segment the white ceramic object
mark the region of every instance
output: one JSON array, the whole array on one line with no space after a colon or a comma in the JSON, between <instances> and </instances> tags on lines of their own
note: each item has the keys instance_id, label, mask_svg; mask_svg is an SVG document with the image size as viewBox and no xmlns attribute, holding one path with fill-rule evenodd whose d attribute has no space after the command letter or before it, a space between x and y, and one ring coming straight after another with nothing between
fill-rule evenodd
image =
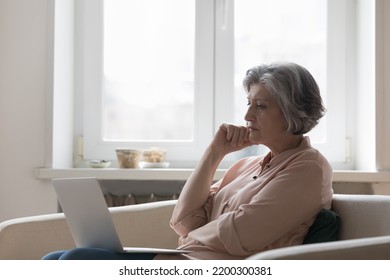
<instances>
[{"instance_id":1,"label":"white ceramic object","mask_svg":"<svg viewBox=\"0 0 390 280\"><path fill-rule=\"evenodd\" d=\"M89 160L87 163L89 167L94 168L106 168L110 166L111 165L111 161L101 160Z\"/></svg>"}]
</instances>

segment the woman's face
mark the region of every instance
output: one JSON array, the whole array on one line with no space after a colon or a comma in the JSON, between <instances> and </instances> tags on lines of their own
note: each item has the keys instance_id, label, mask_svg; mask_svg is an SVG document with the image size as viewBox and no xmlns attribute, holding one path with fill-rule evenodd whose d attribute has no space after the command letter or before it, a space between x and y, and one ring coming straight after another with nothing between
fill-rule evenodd
<instances>
[{"instance_id":1,"label":"woman's face","mask_svg":"<svg viewBox=\"0 0 390 280\"><path fill-rule=\"evenodd\" d=\"M248 94L248 109L245 118L248 124L249 132L250 130L249 140L253 143L262 144L273 150L274 147L276 149L286 136L285 132L287 127L287 122L278 104L272 98L266 87L260 84L254 84L250 86L250 90Z\"/></svg>"}]
</instances>

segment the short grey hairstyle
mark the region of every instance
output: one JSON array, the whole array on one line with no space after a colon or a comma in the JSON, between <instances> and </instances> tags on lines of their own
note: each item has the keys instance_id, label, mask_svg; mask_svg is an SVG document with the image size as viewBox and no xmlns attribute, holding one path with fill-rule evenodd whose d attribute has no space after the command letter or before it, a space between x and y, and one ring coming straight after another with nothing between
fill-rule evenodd
<instances>
[{"instance_id":1,"label":"short grey hairstyle","mask_svg":"<svg viewBox=\"0 0 390 280\"><path fill-rule=\"evenodd\" d=\"M265 86L281 109L288 124L286 133L297 135L305 134L318 124L320 118L324 116L326 109L324 108L318 85L313 77L306 68L294 63L288 62L279 62L270 64L264 64L252 68L247 71L243 83L245 89L248 93L252 85L257 84L261 84Z\"/></svg>"}]
</instances>

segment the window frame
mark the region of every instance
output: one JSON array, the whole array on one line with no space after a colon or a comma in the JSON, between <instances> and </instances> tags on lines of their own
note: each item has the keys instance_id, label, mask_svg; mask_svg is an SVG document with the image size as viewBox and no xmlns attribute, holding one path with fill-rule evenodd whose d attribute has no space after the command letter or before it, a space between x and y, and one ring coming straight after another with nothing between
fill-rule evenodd
<instances>
[{"instance_id":1,"label":"window frame","mask_svg":"<svg viewBox=\"0 0 390 280\"><path fill-rule=\"evenodd\" d=\"M200 18L201 13L196 13L195 77L194 102L195 111L194 136L193 141L161 141L157 142L149 141L116 142L110 141L103 141L101 133L102 103L102 84L95 81L102 81L103 65L103 0L83 0L79 7L84 20L80 21L78 25L83 36L79 36L79 44L75 47L81 50L79 65L83 79L79 92L84 96L83 103L83 125L82 132L84 144L83 150L85 159L104 159L111 160L115 158L115 148L147 149L156 146L167 150L171 166L179 165L185 167L192 167L206 147L213 134L213 113L213 80L214 28L209 27L214 25L213 19L214 7L213 2L205 0L196 1L196 11L201 10L205 18Z\"/></svg>"},{"instance_id":2,"label":"window frame","mask_svg":"<svg viewBox=\"0 0 390 280\"><path fill-rule=\"evenodd\" d=\"M75 137L83 137L83 151L85 159L102 159L111 160L115 159L115 148L129 148L146 149L153 146L157 146L166 149L171 166L180 167L193 167L198 160L221 123L233 121L234 77L234 61L225 58L233 55L233 14L234 0L196 0L196 16L195 115L195 126L194 141L138 142L111 142L103 141L101 135L101 97L102 87L101 83L95 82L102 79L103 29L103 0L83 0L76 2L76 66L76 87L75 91L81 104L76 107L75 119L83 119L75 127ZM340 1L336 0L328 0L328 18L333 17L328 26L332 39L343 43L336 51L333 44L328 45L328 91L330 84L338 86L332 90L340 94L328 94L327 105L328 112L326 122L327 130L332 132L328 142L324 144L313 143L314 146L327 156L335 169L354 169L354 160L350 144L354 137L354 128L346 122L352 120L346 116L353 116L353 103L347 103L348 95L354 91L355 72L350 70L354 67L352 58L355 54L355 42L354 33L355 19L354 10L355 0ZM240 153L234 153L225 158L223 165L227 166L240 157ZM340 112L344 112L341 118Z\"/></svg>"}]
</instances>

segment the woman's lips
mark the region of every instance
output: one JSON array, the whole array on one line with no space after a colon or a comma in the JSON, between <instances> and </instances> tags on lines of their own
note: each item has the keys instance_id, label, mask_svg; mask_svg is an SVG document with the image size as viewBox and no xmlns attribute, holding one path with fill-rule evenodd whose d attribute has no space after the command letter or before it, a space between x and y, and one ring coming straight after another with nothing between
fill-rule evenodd
<instances>
[{"instance_id":1,"label":"woman's lips","mask_svg":"<svg viewBox=\"0 0 390 280\"><path fill-rule=\"evenodd\" d=\"M255 127L254 127L252 122L250 121L248 121L247 124L247 126L250 131L255 130L259 130Z\"/></svg>"}]
</instances>

